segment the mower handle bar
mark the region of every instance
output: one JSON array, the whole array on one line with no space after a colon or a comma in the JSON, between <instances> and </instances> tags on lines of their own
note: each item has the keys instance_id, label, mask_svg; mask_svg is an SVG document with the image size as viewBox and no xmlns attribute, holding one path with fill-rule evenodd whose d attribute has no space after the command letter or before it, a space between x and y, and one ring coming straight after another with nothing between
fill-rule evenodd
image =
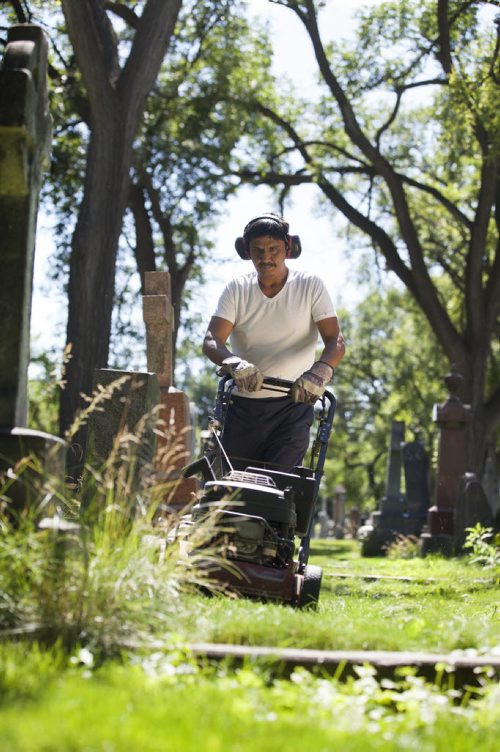
<instances>
[{"instance_id":1,"label":"mower handle bar","mask_svg":"<svg viewBox=\"0 0 500 752\"><path fill-rule=\"evenodd\" d=\"M276 387L288 393L293 385L294 381L277 377L268 376L264 376L262 388L269 389ZM329 401L328 420L330 427L333 420L333 418L336 405L336 399L332 392L326 389L323 396ZM223 390L225 385L233 377L228 373L224 373L220 379L219 390Z\"/></svg>"}]
</instances>

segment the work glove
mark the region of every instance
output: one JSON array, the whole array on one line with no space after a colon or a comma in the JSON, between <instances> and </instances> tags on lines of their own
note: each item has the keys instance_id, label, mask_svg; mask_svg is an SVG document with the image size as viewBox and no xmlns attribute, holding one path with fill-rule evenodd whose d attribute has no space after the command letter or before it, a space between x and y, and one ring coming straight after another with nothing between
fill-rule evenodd
<instances>
[{"instance_id":1,"label":"work glove","mask_svg":"<svg viewBox=\"0 0 500 752\"><path fill-rule=\"evenodd\" d=\"M260 390L263 384L264 377L258 368L253 364L234 356L224 360L222 364L224 370L230 373L239 391L252 392Z\"/></svg>"},{"instance_id":2,"label":"work glove","mask_svg":"<svg viewBox=\"0 0 500 752\"><path fill-rule=\"evenodd\" d=\"M294 402L301 402L306 404L313 405L324 394L326 385L333 377L334 369L327 363L322 361L318 361L308 370L303 373L300 377L296 379L291 388L291 395Z\"/></svg>"}]
</instances>

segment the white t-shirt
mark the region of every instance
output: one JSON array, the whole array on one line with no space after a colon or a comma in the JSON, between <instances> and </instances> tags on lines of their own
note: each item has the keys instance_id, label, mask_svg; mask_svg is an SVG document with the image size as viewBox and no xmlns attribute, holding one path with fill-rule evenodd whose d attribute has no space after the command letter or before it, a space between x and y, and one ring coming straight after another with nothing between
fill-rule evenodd
<instances>
[{"instance_id":1,"label":"white t-shirt","mask_svg":"<svg viewBox=\"0 0 500 752\"><path fill-rule=\"evenodd\" d=\"M214 315L230 321L234 326L230 336L230 346L234 354L258 366L264 376L270 376L294 380L313 364L318 340L318 330L316 324L320 320L336 316L336 311L324 284L319 277L290 269L284 287L272 298L265 296L259 287L257 275L255 271L232 280L225 288L220 298ZM266 389L251 393L245 392L243 396L252 398L273 397L278 393Z\"/></svg>"}]
</instances>

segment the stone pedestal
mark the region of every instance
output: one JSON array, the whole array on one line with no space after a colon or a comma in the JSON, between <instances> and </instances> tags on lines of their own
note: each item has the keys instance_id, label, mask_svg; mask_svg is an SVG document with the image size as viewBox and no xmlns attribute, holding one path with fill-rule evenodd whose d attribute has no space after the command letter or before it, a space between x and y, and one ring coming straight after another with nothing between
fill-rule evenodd
<instances>
[{"instance_id":1,"label":"stone pedestal","mask_svg":"<svg viewBox=\"0 0 500 752\"><path fill-rule=\"evenodd\" d=\"M437 476L436 480L435 503L428 511L426 527L421 536L421 550L423 555L438 552L448 556L452 554L455 525L455 509L459 492L460 477L466 472L466 429L471 419L470 406L463 405L457 395L462 379L461 375L452 370L444 379L450 395L446 402L435 406L433 417L439 428Z\"/></svg>"}]
</instances>

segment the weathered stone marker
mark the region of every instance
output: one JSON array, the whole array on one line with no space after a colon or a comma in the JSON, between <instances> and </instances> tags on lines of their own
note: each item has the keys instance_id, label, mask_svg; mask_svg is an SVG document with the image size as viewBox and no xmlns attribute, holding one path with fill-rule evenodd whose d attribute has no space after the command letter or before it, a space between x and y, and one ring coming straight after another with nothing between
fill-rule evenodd
<instances>
[{"instance_id":1,"label":"weathered stone marker","mask_svg":"<svg viewBox=\"0 0 500 752\"><path fill-rule=\"evenodd\" d=\"M83 508L87 508L96 490L89 470L99 476L108 460L112 461L113 469L109 468L108 472L119 472L122 467L128 475L126 480L131 496L142 486L148 486L148 479L151 475L156 445L155 427L158 417L158 408L160 392L157 378L155 374L144 372L131 372L108 369L96 369L94 373L93 393L108 393L108 397L96 409L91 411L89 417L83 481ZM121 442L121 447L117 447L116 441Z\"/></svg>"},{"instance_id":2,"label":"weathered stone marker","mask_svg":"<svg viewBox=\"0 0 500 752\"><path fill-rule=\"evenodd\" d=\"M0 425L6 427L25 426L27 421L27 371L29 360L29 336L36 224L39 193L43 168L47 165L50 145L51 123L48 108L46 77L47 73L47 42L40 28L32 26L16 26L9 30L6 51L0 75L0 255L1 262L0 303L0 319L2 323L2 336L0 340Z\"/></svg>"},{"instance_id":3,"label":"weathered stone marker","mask_svg":"<svg viewBox=\"0 0 500 752\"><path fill-rule=\"evenodd\" d=\"M404 439L405 425L403 421L392 420L391 435L388 457L386 483L386 495L379 501L379 509L371 514L370 523L373 529L367 534L362 543L362 551L365 556L383 555L385 546L392 541L397 533L404 531L404 498L401 493L402 446Z\"/></svg>"},{"instance_id":4,"label":"weathered stone marker","mask_svg":"<svg viewBox=\"0 0 500 752\"><path fill-rule=\"evenodd\" d=\"M5 470L21 458L36 453L47 471L63 473L65 444L59 438L27 429L27 372L29 360L29 338L36 225L39 194L43 171L48 162L51 136L51 120L48 109L47 78L47 42L41 28L31 25L18 25L9 29L6 49L0 73L0 318L3 335L0 339L0 470ZM8 493L18 507L29 500L27 474L23 481Z\"/></svg>"},{"instance_id":5,"label":"weathered stone marker","mask_svg":"<svg viewBox=\"0 0 500 752\"><path fill-rule=\"evenodd\" d=\"M434 406L434 419L439 428L437 476L436 480L435 503L428 511L426 527L421 536L421 550L423 555L430 553L439 553L450 556L454 549L455 519L455 510L459 492L460 480L466 471L466 430L471 418L471 407L463 404L457 395L463 377L453 370L443 379L450 394L446 402Z\"/></svg>"},{"instance_id":6,"label":"weathered stone marker","mask_svg":"<svg viewBox=\"0 0 500 752\"><path fill-rule=\"evenodd\" d=\"M193 452L193 432L189 401L187 395L173 387L172 363L173 359L173 315L171 301L170 275L166 272L145 272L145 293L143 297L143 317L146 325L147 347L147 369L157 374L160 387L160 418L162 422L157 444L156 468L161 480L165 485L165 511L180 509L190 501L197 488L197 483L194 478L180 479L181 469L191 461Z\"/></svg>"},{"instance_id":7,"label":"weathered stone marker","mask_svg":"<svg viewBox=\"0 0 500 752\"><path fill-rule=\"evenodd\" d=\"M492 510L486 494L482 485L474 473L465 473L460 480L455 510L454 538L453 540L455 553L461 552L467 535L467 528L472 528L478 523L485 527L492 527L494 523L494 518Z\"/></svg>"},{"instance_id":8,"label":"weathered stone marker","mask_svg":"<svg viewBox=\"0 0 500 752\"><path fill-rule=\"evenodd\" d=\"M405 442L402 447L403 465L404 469L406 506L404 531L406 535L419 536L425 523L430 501L428 458L423 443L417 440L412 442Z\"/></svg>"}]
</instances>

